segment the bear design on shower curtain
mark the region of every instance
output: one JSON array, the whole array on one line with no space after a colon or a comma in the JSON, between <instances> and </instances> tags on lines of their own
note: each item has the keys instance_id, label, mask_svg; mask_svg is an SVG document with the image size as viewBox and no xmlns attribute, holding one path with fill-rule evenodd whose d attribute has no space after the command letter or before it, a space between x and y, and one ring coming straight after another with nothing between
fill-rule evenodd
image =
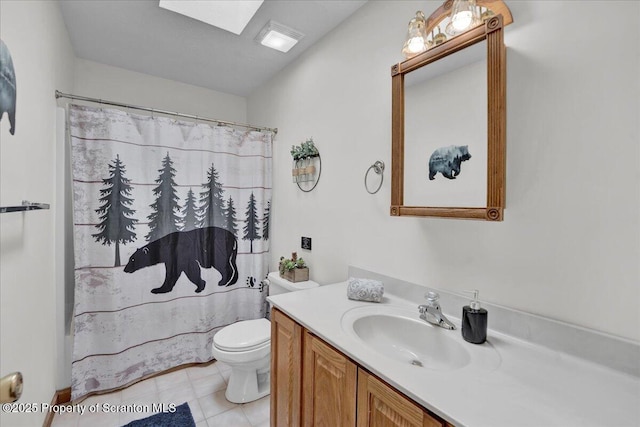
<instances>
[{"instance_id":1,"label":"bear design on shower curtain","mask_svg":"<svg viewBox=\"0 0 640 427\"><path fill-rule=\"evenodd\" d=\"M223 276L217 285L222 286L230 286L236 283L239 277L236 264L237 248L237 239L230 231L217 227L207 227L171 233L140 248L132 255L124 269L126 273L133 273L140 269L161 263L165 263L166 275L163 285L150 291L155 294L171 292L180 276L184 272L189 280L197 286L195 292L200 293L205 289L206 281L201 278L201 268L214 268Z\"/></svg>"}]
</instances>

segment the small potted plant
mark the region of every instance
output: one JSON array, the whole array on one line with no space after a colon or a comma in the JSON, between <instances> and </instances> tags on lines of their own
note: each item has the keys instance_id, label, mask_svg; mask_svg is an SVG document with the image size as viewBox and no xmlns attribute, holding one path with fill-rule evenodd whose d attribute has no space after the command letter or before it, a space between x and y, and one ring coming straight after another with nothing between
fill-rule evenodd
<instances>
[{"instance_id":1,"label":"small potted plant","mask_svg":"<svg viewBox=\"0 0 640 427\"><path fill-rule=\"evenodd\" d=\"M280 276L294 283L309 280L309 270L303 258L298 258L296 252L293 252L291 258L287 259L283 257L280 258L279 267L279 272Z\"/></svg>"}]
</instances>

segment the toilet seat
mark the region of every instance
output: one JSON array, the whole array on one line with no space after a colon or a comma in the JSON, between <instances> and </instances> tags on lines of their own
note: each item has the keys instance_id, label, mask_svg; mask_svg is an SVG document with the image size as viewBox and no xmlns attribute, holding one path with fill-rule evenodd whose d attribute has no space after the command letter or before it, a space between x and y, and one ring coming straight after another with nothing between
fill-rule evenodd
<instances>
[{"instance_id":1,"label":"toilet seat","mask_svg":"<svg viewBox=\"0 0 640 427\"><path fill-rule=\"evenodd\" d=\"M271 336L271 324L267 319L261 318L262 319L249 320L237 322L223 328L214 335L214 346L221 350L229 352L243 352L253 350L261 347L269 343Z\"/></svg>"}]
</instances>

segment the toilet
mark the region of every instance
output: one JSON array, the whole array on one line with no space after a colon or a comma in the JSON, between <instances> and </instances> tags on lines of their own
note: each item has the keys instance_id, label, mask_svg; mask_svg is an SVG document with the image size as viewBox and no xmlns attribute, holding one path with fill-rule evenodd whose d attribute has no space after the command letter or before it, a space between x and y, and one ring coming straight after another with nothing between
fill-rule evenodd
<instances>
[{"instance_id":1,"label":"toilet","mask_svg":"<svg viewBox=\"0 0 640 427\"><path fill-rule=\"evenodd\" d=\"M228 401L235 403L244 403L253 401L270 394L270 380L269 376L271 347L270 339L271 329L269 320L263 318L259 319L240 321L222 328L214 335L212 353L215 359L227 364L232 368L225 395ZM269 295L273 295L319 287L318 283L311 281L294 283L280 277L277 271L268 274L269 290Z\"/></svg>"}]
</instances>

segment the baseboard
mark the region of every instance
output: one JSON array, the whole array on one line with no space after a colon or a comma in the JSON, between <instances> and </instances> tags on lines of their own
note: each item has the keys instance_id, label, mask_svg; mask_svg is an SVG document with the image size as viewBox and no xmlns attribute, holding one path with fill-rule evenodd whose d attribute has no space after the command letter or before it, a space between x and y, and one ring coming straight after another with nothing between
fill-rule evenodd
<instances>
[{"instance_id":1,"label":"baseboard","mask_svg":"<svg viewBox=\"0 0 640 427\"><path fill-rule=\"evenodd\" d=\"M69 387L61 390L58 390L55 392L51 402L51 406L63 404L71 402L71 388ZM43 423L43 427L50 427L53 421L55 413L51 411L48 411Z\"/></svg>"}]
</instances>

